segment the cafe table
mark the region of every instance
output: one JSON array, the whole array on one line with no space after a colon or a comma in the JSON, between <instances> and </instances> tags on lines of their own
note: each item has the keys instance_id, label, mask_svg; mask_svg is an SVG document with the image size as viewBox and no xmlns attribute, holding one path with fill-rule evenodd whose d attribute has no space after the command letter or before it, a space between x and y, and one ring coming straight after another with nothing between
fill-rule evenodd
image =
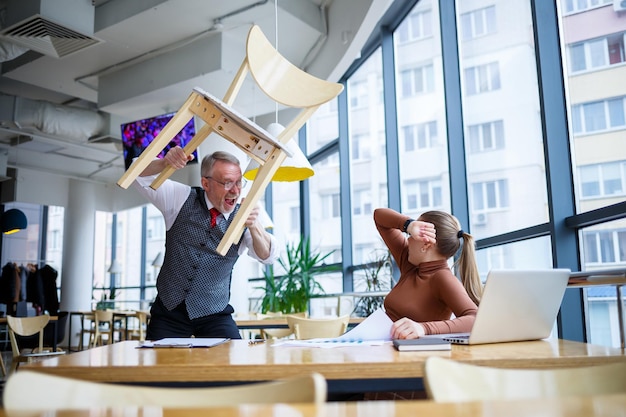
<instances>
[{"instance_id":1,"label":"cafe table","mask_svg":"<svg viewBox=\"0 0 626 417\"><path fill-rule=\"evenodd\" d=\"M310 417L409 417L421 416L436 417L527 417L550 416L587 417L624 417L626 408L626 393L620 394L554 398L544 399L472 402L462 403L438 403L428 400L328 402L320 404L299 404L241 405L230 407L200 408L181 408L137 407L64 411L48 411L28 415L34 417L191 417L203 416L220 417L266 417L287 416ZM12 413L0 409L0 417L14 417Z\"/></svg>"},{"instance_id":2,"label":"cafe table","mask_svg":"<svg viewBox=\"0 0 626 417\"><path fill-rule=\"evenodd\" d=\"M450 351L397 352L390 343L376 346L349 346L330 348L275 346L273 341L251 344L246 340L234 340L209 348L141 348L138 341L125 341L22 365L21 369L25 369L87 380L151 385L186 386L224 385L277 379L312 372L319 372L327 379L330 393L421 390L426 357L435 355L473 364L507 368L552 368L614 363L626 361L623 349L606 347L559 339L548 339L538 341L501 343L471 346L453 345Z\"/></svg>"},{"instance_id":3,"label":"cafe table","mask_svg":"<svg viewBox=\"0 0 626 417\"><path fill-rule=\"evenodd\" d=\"M276 316L264 318L258 318L252 314L248 316L237 316L233 317L239 330L250 330L273 329L287 329L288 327L286 315L282 316ZM348 328L351 328L361 323L366 318L360 317L350 317L348 324Z\"/></svg>"}]
</instances>

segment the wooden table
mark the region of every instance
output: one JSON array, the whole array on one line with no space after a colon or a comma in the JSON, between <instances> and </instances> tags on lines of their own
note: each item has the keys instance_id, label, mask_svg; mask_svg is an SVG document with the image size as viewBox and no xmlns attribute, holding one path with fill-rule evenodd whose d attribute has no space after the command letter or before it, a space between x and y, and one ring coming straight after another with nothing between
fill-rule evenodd
<instances>
[{"instance_id":1,"label":"wooden table","mask_svg":"<svg viewBox=\"0 0 626 417\"><path fill-rule=\"evenodd\" d=\"M33 415L44 417L191 417L203 416L222 417L264 417L287 416L312 417L348 417L365 416L388 417L413 417L418 416L441 417L523 417L550 416L587 417L623 417L626 409L626 394L604 395L531 400L472 402L456 404L452 403L437 403L425 400L405 401L369 401L347 402L328 402L320 405L308 404L242 405L231 407L223 407L196 409L162 409L158 407L105 409L100 408L81 411L51 411ZM0 417L9 417L5 410L0 409Z\"/></svg>"},{"instance_id":2,"label":"wooden table","mask_svg":"<svg viewBox=\"0 0 626 417\"><path fill-rule=\"evenodd\" d=\"M626 348L626 332L624 320L623 303L623 296L622 289L626 284L626 269L611 269L609 270L601 270L580 272L572 273L568 284L568 288L578 288L598 286L614 286L616 291L616 299L620 338L620 345L622 349Z\"/></svg>"},{"instance_id":3,"label":"wooden table","mask_svg":"<svg viewBox=\"0 0 626 417\"><path fill-rule=\"evenodd\" d=\"M254 317L242 316L240 317L234 317L237 327L241 330L273 329L287 329L288 327L286 316L279 316L261 319ZM366 318L358 317L351 317L348 324L348 328L351 328L361 323Z\"/></svg>"},{"instance_id":4,"label":"wooden table","mask_svg":"<svg viewBox=\"0 0 626 417\"><path fill-rule=\"evenodd\" d=\"M353 346L328 349L286 346L272 346L273 341L251 345L245 340L236 340L211 348L166 348L154 349L138 348L138 341L124 341L34 363L24 364L21 368L47 373L97 381L171 385L225 385L246 382L271 380L315 371L324 375L328 382L330 393L421 390L425 359L433 354L469 363L509 368L550 368L612 363L626 361L626 354L620 349L563 340L549 340L469 346L453 346L450 351L422 352L398 352L389 344L378 346Z\"/></svg>"}]
</instances>

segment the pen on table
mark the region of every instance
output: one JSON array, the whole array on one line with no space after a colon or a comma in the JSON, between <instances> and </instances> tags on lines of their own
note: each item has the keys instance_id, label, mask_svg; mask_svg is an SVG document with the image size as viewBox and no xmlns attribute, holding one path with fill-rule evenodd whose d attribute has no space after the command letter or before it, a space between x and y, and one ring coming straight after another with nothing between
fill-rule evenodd
<instances>
[{"instance_id":1,"label":"pen on table","mask_svg":"<svg viewBox=\"0 0 626 417\"><path fill-rule=\"evenodd\" d=\"M251 340L247 343L250 345L253 345L263 343L266 341L263 339L254 339L256 340Z\"/></svg>"}]
</instances>

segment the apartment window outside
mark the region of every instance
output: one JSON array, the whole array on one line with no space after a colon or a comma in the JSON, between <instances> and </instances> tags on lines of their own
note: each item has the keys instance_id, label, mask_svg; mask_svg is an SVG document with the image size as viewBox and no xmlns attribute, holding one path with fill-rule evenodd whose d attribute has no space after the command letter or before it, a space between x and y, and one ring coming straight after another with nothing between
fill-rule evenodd
<instances>
[{"instance_id":1,"label":"apartment window outside","mask_svg":"<svg viewBox=\"0 0 626 417\"><path fill-rule=\"evenodd\" d=\"M540 238L529 239L490 248L481 249L476 252L477 260L481 277L484 282L487 277L488 273L491 269L548 269L552 268L551 241L550 237L538 237Z\"/></svg>"},{"instance_id":2,"label":"apartment window outside","mask_svg":"<svg viewBox=\"0 0 626 417\"><path fill-rule=\"evenodd\" d=\"M580 177L580 194L581 198L593 198L618 196L626 194L626 162L612 162L614 163L597 164L579 167Z\"/></svg>"},{"instance_id":3,"label":"apartment window outside","mask_svg":"<svg viewBox=\"0 0 626 417\"><path fill-rule=\"evenodd\" d=\"M626 263L626 229L621 230L587 231L583 232L584 246L584 252L585 260L588 265L595 264L610 264L620 263L622 264Z\"/></svg>"},{"instance_id":4,"label":"apartment window outside","mask_svg":"<svg viewBox=\"0 0 626 417\"><path fill-rule=\"evenodd\" d=\"M65 210L63 207L55 206L48 206L48 220L47 243L46 254L45 256L47 260L51 260L57 265L62 265L63 241L64 217Z\"/></svg>"},{"instance_id":5,"label":"apartment window outside","mask_svg":"<svg viewBox=\"0 0 626 417\"><path fill-rule=\"evenodd\" d=\"M501 89L500 79L499 64L494 62L465 69L464 73L465 77L466 86L465 95L473 95Z\"/></svg>"},{"instance_id":6,"label":"apartment window outside","mask_svg":"<svg viewBox=\"0 0 626 417\"><path fill-rule=\"evenodd\" d=\"M443 201L441 182L440 180L410 180L405 182L406 196L406 208L410 211L425 211L433 209L440 209L442 205Z\"/></svg>"},{"instance_id":7,"label":"apartment window outside","mask_svg":"<svg viewBox=\"0 0 626 417\"><path fill-rule=\"evenodd\" d=\"M428 64L420 67L405 70L401 72L402 97L409 97L421 94L429 93L434 91L434 69L432 64Z\"/></svg>"},{"instance_id":8,"label":"apartment window outside","mask_svg":"<svg viewBox=\"0 0 626 417\"><path fill-rule=\"evenodd\" d=\"M147 235L148 239L165 239L165 226L164 221L162 215L159 214L158 216L150 216L147 223L148 227L147 228Z\"/></svg>"},{"instance_id":9,"label":"apartment window outside","mask_svg":"<svg viewBox=\"0 0 626 417\"><path fill-rule=\"evenodd\" d=\"M398 37L398 42L404 43L431 37L433 32L432 13L430 10L425 10L420 12L416 12L409 15L398 28L395 35Z\"/></svg>"},{"instance_id":10,"label":"apartment window outside","mask_svg":"<svg viewBox=\"0 0 626 417\"><path fill-rule=\"evenodd\" d=\"M614 129L624 129L626 126L626 117L624 101L625 97L619 97L604 100L573 105L571 109L573 129L574 133L578 135L601 132Z\"/></svg>"},{"instance_id":11,"label":"apartment window outside","mask_svg":"<svg viewBox=\"0 0 626 417\"><path fill-rule=\"evenodd\" d=\"M584 11L601 6L608 4L612 4L614 0L563 0L562 3L565 9L565 13L571 13Z\"/></svg>"},{"instance_id":12,"label":"apartment window outside","mask_svg":"<svg viewBox=\"0 0 626 417\"><path fill-rule=\"evenodd\" d=\"M570 56L570 69L572 73L575 73L591 69L598 69L613 65L621 64L626 61L624 41L626 35L623 31L619 33L607 36L599 39L589 40L569 46Z\"/></svg>"},{"instance_id":13,"label":"apartment window outside","mask_svg":"<svg viewBox=\"0 0 626 417\"><path fill-rule=\"evenodd\" d=\"M462 38L464 41L494 33L496 32L496 25L495 6L490 6L484 8L461 14L461 28Z\"/></svg>"},{"instance_id":14,"label":"apartment window outside","mask_svg":"<svg viewBox=\"0 0 626 417\"><path fill-rule=\"evenodd\" d=\"M310 118L305 127L307 134L306 149L302 149L306 154L310 154L318 150L326 145L330 142L338 137L338 126L337 99L334 99L320 106L316 112ZM337 161L338 157L333 160Z\"/></svg>"},{"instance_id":15,"label":"apartment window outside","mask_svg":"<svg viewBox=\"0 0 626 417\"><path fill-rule=\"evenodd\" d=\"M293 228L294 222L299 222L300 200L300 182L271 182L272 192L273 225L272 233L283 243L300 241L301 232L299 227ZM264 198L260 203L261 207L265 207ZM294 219L291 215L294 212L297 213Z\"/></svg>"},{"instance_id":16,"label":"apartment window outside","mask_svg":"<svg viewBox=\"0 0 626 417\"><path fill-rule=\"evenodd\" d=\"M368 105L368 99L369 101L368 92L368 86L366 81L356 81L350 83L349 88L350 103L351 107L355 108L364 107Z\"/></svg>"},{"instance_id":17,"label":"apartment window outside","mask_svg":"<svg viewBox=\"0 0 626 417\"><path fill-rule=\"evenodd\" d=\"M371 199L371 193L369 189L364 189L360 190L355 190L352 195L352 211L355 216L370 215L373 213Z\"/></svg>"},{"instance_id":18,"label":"apartment window outside","mask_svg":"<svg viewBox=\"0 0 626 417\"><path fill-rule=\"evenodd\" d=\"M473 153L496 150L504 148L504 129L502 120L497 121L482 123L468 126L468 138L470 146L470 152Z\"/></svg>"},{"instance_id":19,"label":"apartment window outside","mask_svg":"<svg viewBox=\"0 0 626 417\"><path fill-rule=\"evenodd\" d=\"M322 210L321 210L323 218L338 218L340 215L340 203L339 194L336 193L334 194L321 195Z\"/></svg>"},{"instance_id":20,"label":"apartment window outside","mask_svg":"<svg viewBox=\"0 0 626 417\"><path fill-rule=\"evenodd\" d=\"M293 207L289 208L290 226L290 233L295 234L300 232L301 223L300 220L300 208L299 206L297 207Z\"/></svg>"},{"instance_id":21,"label":"apartment window outside","mask_svg":"<svg viewBox=\"0 0 626 417\"><path fill-rule=\"evenodd\" d=\"M404 140L404 150L408 152L420 149L424 149L434 147L437 142L437 121L429 121L431 122L420 123L403 127L402 129Z\"/></svg>"},{"instance_id":22,"label":"apartment window outside","mask_svg":"<svg viewBox=\"0 0 626 417\"><path fill-rule=\"evenodd\" d=\"M489 181L471 184L473 207L475 212L507 208L509 206L508 187L506 180L496 180L492 181Z\"/></svg>"},{"instance_id":23,"label":"apartment window outside","mask_svg":"<svg viewBox=\"0 0 626 417\"><path fill-rule=\"evenodd\" d=\"M480 270L481 280L485 282L488 272L493 269L507 269L507 262L510 258L510 248L506 246L497 246L489 248L476 251L476 257L478 265L480 265Z\"/></svg>"},{"instance_id":24,"label":"apartment window outside","mask_svg":"<svg viewBox=\"0 0 626 417\"><path fill-rule=\"evenodd\" d=\"M351 147L352 159L356 161L360 161L367 160L371 159L371 150L372 146L369 134L352 134Z\"/></svg>"}]
</instances>

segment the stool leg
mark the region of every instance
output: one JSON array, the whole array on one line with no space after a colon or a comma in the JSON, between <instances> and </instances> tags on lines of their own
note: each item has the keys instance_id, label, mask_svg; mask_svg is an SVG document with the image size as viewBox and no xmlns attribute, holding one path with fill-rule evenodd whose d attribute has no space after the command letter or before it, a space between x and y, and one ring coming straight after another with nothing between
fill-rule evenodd
<instances>
[{"instance_id":1,"label":"stool leg","mask_svg":"<svg viewBox=\"0 0 626 417\"><path fill-rule=\"evenodd\" d=\"M2 371L2 374L5 378L7 375L7 373L4 361L2 356L0 353L0 367Z\"/></svg>"},{"instance_id":2,"label":"stool leg","mask_svg":"<svg viewBox=\"0 0 626 417\"><path fill-rule=\"evenodd\" d=\"M245 199L241 204L240 208L221 241L216 250L222 255L225 255L233 243L239 239L244 228L245 222L250 213L255 206L271 180L271 179L286 157L286 153L281 148L275 148L273 154L266 163L260 166L251 188Z\"/></svg>"},{"instance_id":3,"label":"stool leg","mask_svg":"<svg viewBox=\"0 0 626 417\"><path fill-rule=\"evenodd\" d=\"M188 99L179 110L166 125L156 138L141 154L138 158L124 174L117 183L121 187L125 189L129 187L141 173L150 163L182 129L194 115L190 108L192 104L196 101L199 94L193 91Z\"/></svg>"}]
</instances>

